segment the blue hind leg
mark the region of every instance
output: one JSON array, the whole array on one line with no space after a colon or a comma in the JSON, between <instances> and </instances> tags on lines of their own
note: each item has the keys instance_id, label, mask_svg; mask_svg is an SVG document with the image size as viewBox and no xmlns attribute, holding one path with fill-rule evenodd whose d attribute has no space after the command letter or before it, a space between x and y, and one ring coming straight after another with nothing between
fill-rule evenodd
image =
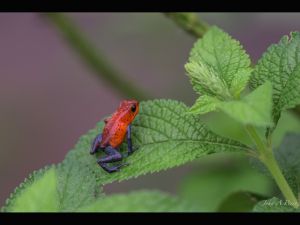
<instances>
[{"instance_id":1,"label":"blue hind leg","mask_svg":"<svg viewBox=\"0 0 300 225\"><path fill-rule=\"evenodd\" d=\"M90 151L90 154L95 154L100 148L100 143L102 139L102 133L100 133L100 134L96 136L92 143Z\"/></svg>"},{"instance_id":2,"label":"blue hind leg","mask_svg":"<svg viewBox=\"0 0 300 225\"><path fill-rule=\"evenodd\" d=\"M125 163L109 167L108 164L108 163L117 162L122 160L122 155L117 151L119 150L112 148L114 147L108 146L104 149L104 150L107 155L102 158L98 159L98 163L103 169L109 173L112 173L120 170L120 168L124 166L129 165L128 163Z\"/></svg>"}]
</instances>

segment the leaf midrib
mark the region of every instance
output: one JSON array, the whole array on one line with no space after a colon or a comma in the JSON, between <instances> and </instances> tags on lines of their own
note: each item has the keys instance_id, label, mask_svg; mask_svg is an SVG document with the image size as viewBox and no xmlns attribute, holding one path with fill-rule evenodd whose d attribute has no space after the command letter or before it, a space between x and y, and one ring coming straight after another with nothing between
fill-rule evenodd
<instances>
[{"instance_id":1,"label":"leaf midrib","mask_svg":"<svg viewBox=\"0 0 300 225\"><path fill-rule=\"evenodd\" d=\"M238 146L240 145L234 145L226 143L221 143L209 141L200 140L182 139L170 139L168 140L157 141L155 142L143 143L142 142L141 147L145 146L150 145L160 144L170 142L193 142L197 143L199 142L203 144L219 145L223 146L227 146L235 148L239 148L247 150L250 150L251 148L245 145L243 146L244 145ZM141 144L141 142L138 138L134 137L140 142Z\"/></svg>"}]
</instances>

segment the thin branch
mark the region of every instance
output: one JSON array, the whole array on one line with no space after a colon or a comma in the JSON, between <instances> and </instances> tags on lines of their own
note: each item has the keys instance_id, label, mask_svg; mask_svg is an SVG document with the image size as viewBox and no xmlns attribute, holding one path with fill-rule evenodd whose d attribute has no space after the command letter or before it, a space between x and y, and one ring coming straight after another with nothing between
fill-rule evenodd
<instances>
[{"instance_id":1,"label":"thin branch","mask_svg":"<svg viewBox=\"0 0 300 225\"><path fill-rule=\"evenodd\" d=\"M180 27L190 34L196 37L197 38L201 38L205 33L208 30L209 26L208 24L200 20L199 20L198 16L194 13L164 13L164 14Z\"/></svg>"},{"instance_id":2,"label":"thin branch","mask_svg":"<svg viewBox=\"0 0 300 225\"><path fill-rule=\"evenodd\" d=\"M46 13L45 16L52 22L68 43L81 57L96 73L95 74L100 78L104 80L120 94L129 98L134 98L138 100L144 100L150 97L144 91L132 84L132 82L126 79L126 76L122 74L118 71L106 60L105 56L101 54L101 52L92 45L90 43L83 34L77 26L65 15L61 13Z\"/></svg>"}]
</instances>

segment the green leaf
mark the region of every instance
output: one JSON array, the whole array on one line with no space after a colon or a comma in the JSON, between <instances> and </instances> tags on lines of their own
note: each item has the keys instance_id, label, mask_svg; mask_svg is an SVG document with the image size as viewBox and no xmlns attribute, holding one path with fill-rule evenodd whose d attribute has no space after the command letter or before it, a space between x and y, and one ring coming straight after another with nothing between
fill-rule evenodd
<instances>
[{"instance_id":1,"label":"green leaf","mask_svg":"<svg viewBox=\"0 0 300 225\"><path fill-rule=\"evenodd\" d=\"M209 154L221 152L243 152L249 148L238 142L220 136L215 134L206 128L201 122L198 117L186 114L188 107L182 103L172 100L155 100L140 103L140 111L132 125L132 140L134 148L138 148L133 154L128 157L123 159L123 162L129 163L129 166L123 167L120 172L109 174L99 167L96 161L102 154L93 157L89 153L90 146L92 141L97 134L102 131L103 126L103 122L98 123L96 128L81 137L74 150L69 152L69 157L74 157L79 165L88 167L95 176L99 183L104 184L128 179L139 176L144 174L156 172L184 164L192 160ZM126 143L122 144L120 151L124 153L127 149Z\"/></svg>"},{"instance_id":2,"label":"green leaf","mask_svg":"<svg viewBox=\"0 0 300 225\"><path fill-rule=\"evenodd\" d=\"M57 178L56 171L54 166L43 169L39 171L32 173L15 191L7 201L5 206L1 211L12 212L53 212L58 211L59 204L57 192L56 193Z\"/></svg>"},{"instance_id":3,"label":"green leaf","mask_svg":"<svg viewBox=\"0 0 300 225\"><path fill-rule=\"evenodd\" d=\"M104 196L101 185L97 180L96 177L90 169L86 166L82 165L75 158L69 157L72 155L68 155L64 161L60 164L59 164L57 169L58 173L58 185L57 189L60 203L59 211L74 211L79 208L96 200Z\"/></svg>"},{"instance_id":4,"label":"green leaf","mask_svg":"<svg viewBox=\"0 0 300 225\"><path fill-rule=\"evenodd\" d=\"M252 169L245 159L232 154L229 159L228 154L218 155L213 155L209 157L201 159L199 163L199 168L195 168L194 172L186 176L183 180L180 186L180 197L184 198L202 208L202 211L217 211L220 205L228 196L234 192L244 191L248 191L263 195L270 196L272 193L273 184L271 179L263 175ZM205 161L210 157L210 161Z\"/></svg>"},{"instance_id":5,"label":"green leaf","mask_svg":"<svg viewBox=\"0 0 300 225\"><path fill-rule=\"evenodd\" d=\"M261 201L257 204L255 206L253 209L254 212L300 212L300 210L299 209L295 209L290 202L286 200L282 200L275 197L273 197L273 198Z\"/></svg>"},{"instance_id":6,"label":"green leaf","mask_svg":"<svg viewBox=\"0 0 300 225\"><path fill-rule=\"evenodd\" d=\"M126 194L116 194L108 196L104 198L78 210L82 212L194 212L198 209L186 201L178 198L166 193L158 191L148 191L137 191Z\"/></svg>"},{"instance_id":7,"label":"green leaf","mask_svg":"<svg viewBox=\"0 0 300 225\"><path fill-rule=\"evenodd\" d=\"M217 93L222 95L226 98L229 94L229 89L233 91L237 96L238 91L241 91L248 79L249 75L250 59L238 41L235 40L226 33L216 26L212 26L205 34L204 36L195 43L189 58L189 63L185 66L190 77L194 89L198 92L209 95L214 94L213 91L208 92L210 83L214 83L213 87L223 88L223 93ZM214 81L209 82L207 81L209 77L213 77ZM199 78L197 83L196 77Z\"/></svg>"},{"instance_id":8,"label":"green leaf","mask_svg":"<svg viewBox=\"0 0 300 225\"><path fill-rule=\"evenodd\" d=\"M135 153L127 158L123 159L124 162L129 162L129 166L122 168L122 171L112 174L107 173L96 163L97 159L104 153L98 153L96 157L89 154L92 141L99 132L101 132L104 124L103 122L98 123L96 128L81 137L75 148L68 153L64 161L58 165L55 171L43 176L36 173L22 185L23 188L18 189L4 209L6 211L12 211L16 210L23 211L74 211L83 206L89 203L94 202L103 197L102 190L102 185L115 181L120 181L148 173L156 172L180 165L199 157L217 152L244 151L249 148L238 142L217 135L210 131L203 125L199 119L186 113L188 109L184 104L176 101L166 100L154 100L156 101L140 102L140 112L132 125L132 140L135 148L139 147ZM126 142L122 144L120 151L123 152L127 150ZM37 179L42 176L41 180Z\"/></svg>"},{"instance_id":9,"label":"green leaf","mask_svg":"<svg viewBox=\"0 0 300 225\"><path fill-rule=\"evenodd\" d=\"M203 95L198 98L193 106L189 109L188 113L197 114L203 114L207 113L211 111L215 111L217 109L217 105L221 102L217 98L206 95Z\"/></svg>"},{"instance_id":10,"label":"green leaf","mask_svg":"<svg viewBox=\"0 0 300 225\"><path fill-rule=\"evenodd\" d=\"M264 196L254 193L242 191L238 191L240 192L235 192L231 194L224 199L219 206L217 211L220 212L247 212L252 211L253 208L257 203L265 198Z\"/></svg>"},{"instance_id":11,"label":"green leaf","mask_svg":"<svg viewBox=\"0 0 300 225\"><path fill-rule=\"evenodd\" d=\"M226 99L231 97L226 83L222 78L220 78L216 71L210 66L206 64L201 61L196 62L192 61L192 62L185 64L185 68L190 78L193 87L195 91L199 94L205 94L214 97L216 96L220 99Z\"/></svg>"},{"instance_id":12,"label":"green leaf","mask_svg":"<svg viewBox=\"0 0 300 225\"><path fill-rule=\"evenodd\" d=\"M252 144L252 141L245 131L245 128L243 124L239 123L239 122L228 115L221 111L219 112L213 112L209 114L206 114L202 116L203 121L208 127L211 130L215 133L220 135L231 139L236 140L249 146L253 145Z\"/></svg>"},{"instance_id":13,"label":"green leaf","mask_svg":"<svg viewBox=\"0 0 300 225\"><path fill-rule=\"evenodd\" d=\"M256 66L250 80L250 87L254 89L266 81L272 82L273 88L273 119L275 124L276 124L280 116L282 110L291 108L295 106L300 103L300 32L291 32L291 37L285 36L281 39L279 43L271 45L263 55Z\"/></svg>"},{"instance_id":14,"label":"green leaf","mask_svg":"<svg viewBox=\"0 0 300 225\"><path fill-rule=\"evenodd\" d=\"M244 124L249 124L257 126L268 126L272 125L271 111L272 109L272 87L270 82L266 82L266 83L260 86L248 95L241 100L236 102L236 100L232 101L223 102L217 106L227 114L238 121Z\"/></svg>"}]
</instances>

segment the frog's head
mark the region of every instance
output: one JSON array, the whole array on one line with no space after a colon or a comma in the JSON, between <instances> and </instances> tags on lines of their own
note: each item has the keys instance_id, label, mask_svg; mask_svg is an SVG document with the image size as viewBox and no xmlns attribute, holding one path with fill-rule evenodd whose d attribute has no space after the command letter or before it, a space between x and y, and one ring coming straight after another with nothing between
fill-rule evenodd
<instances>
[{"instance_id":1,"label":"frog's head","mask_svg":"<svg viewBox=\"0 0 300 225\"><path fill-rule=\"evenodd\" d=\"M125 121L129 124L130 123L134 120L135 116L138 114L139 110L139 102L136 100L123 100L120 104L119 109L118 111L122 112L124 120Z\"/></svg>"}]
</instances>

